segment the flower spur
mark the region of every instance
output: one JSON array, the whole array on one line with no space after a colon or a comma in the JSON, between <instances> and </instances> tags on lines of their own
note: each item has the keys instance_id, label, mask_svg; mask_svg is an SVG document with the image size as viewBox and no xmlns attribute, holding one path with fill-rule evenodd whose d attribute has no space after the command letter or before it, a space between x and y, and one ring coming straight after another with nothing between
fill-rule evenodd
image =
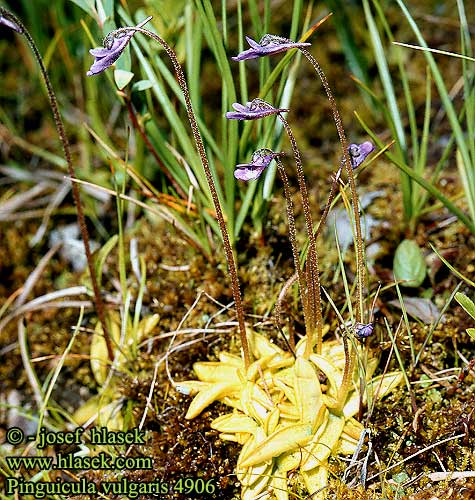
<instances>
[{"instance_id":1,"label":"flower spur","mask_svg":"<svg viewBox=\"0 0 475 500\"><path fill-rule=\"evenodd\" d=\"M18 33L23 34L23 29L18 25L14 22L8 18L8 13L5 9L5 12L2 8L0 11L0 25L2 25L11 29L17 32Z\"/></svg>"}]
</instances>

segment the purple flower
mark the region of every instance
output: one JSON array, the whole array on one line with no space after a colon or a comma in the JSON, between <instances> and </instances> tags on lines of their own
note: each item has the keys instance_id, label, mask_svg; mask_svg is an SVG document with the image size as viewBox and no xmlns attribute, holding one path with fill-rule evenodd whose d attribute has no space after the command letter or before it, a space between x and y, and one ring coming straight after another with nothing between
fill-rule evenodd
<instances>
[{"instance_id":1,"label":"purple flower","mask_svg":"<svg viewBox=\"0 0 475 500\"><path fill-rule=\"evenodd\" d=\"M350 157L352 168L355 169L359 166L374 149L374 145L369 141L366 141L359 145L357 144L350 144L348 148L348 152Z\"/></svg>"},{"instance_id":2,"label":"purple flower","mask_svg":"<svg viewBox=\"0 0 475 500\"><path fill-rule=\"evenodd\" d=\"M88 52L96 58L86 76L90 76L98 74L110 67L119 58L134 34L133 27L128 27L126 28L120 28L111 32L104 38L103 47L92 49ZM134 27L136 28L140 28L146 24L152 17L150 16Z\"/></svg>"},{"instance_id":3,"label":"purple flower","mask_svg":"<svg viewBox=\"0 0 475 500\"><path fill-rule=\"evenodd\" d=\"M6 17L4 15L0 14L0 25L6 26L7 27L21 34L23 33L23 29L18 26L17 24L10 20Z\"/></svg>"},{"instance_id":4,"label":"purple flower","mask_svg":"<svg viewBox=\"0 0 475 500\"><path fill-rule=\"evenodd\" d=\"M273 159L284 155L284 153L276 153L271 150L266 148L262 148L254 152L251 159L251 162L247 164L240 164L236 165L236 169L234 175L238 180L248 181L257 179L269 165Z\"/></svg>"},{"instance_id":5,"label":"purple flower","mask_svg":"<svg viewBox=\"0 0 475 500\"><path fill-rule=\"evenodd\" d=\"M227 119L250 120L259 119L268 116L289 111L288 109L274 108L272 105L261 99L256 98L252 101L247 103L245 106L239 103L235 103L232 105L235 111L233 112L227 112L225 116Z\"/></svg>"},{"instance_id":6,"label":"purple flower","mask_svg":"<svg viewBox=\"0 0 475 500\"><path fill-rule=\"evenodd\" d=\"M296 42L286 38L269 34L265 34L258 43L250 37L246 36L246 39L251 48L231 58L236 61L240 61L248 59L253 59L268 55L271 55L283 52L293 48L302 48L311 45L310 43Z\"/></svg>"},{"instance_id":7,"label":"purple flower","mask_svg":"<svg viewBox=\"0 0 475 500\"><path fill-rule=\"evenodd\" d=\"M354 332L356 337L360 340L364 339L372 335L374 328L374 323L362 324L364 323L356 323L354 327Z\"/></svg>"}]
</instances>

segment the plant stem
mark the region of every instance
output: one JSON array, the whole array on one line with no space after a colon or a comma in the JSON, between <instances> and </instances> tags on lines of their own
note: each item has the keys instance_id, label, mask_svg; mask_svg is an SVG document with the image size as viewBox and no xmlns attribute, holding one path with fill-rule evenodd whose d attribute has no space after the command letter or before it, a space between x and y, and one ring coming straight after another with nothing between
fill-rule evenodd
<instances>
[{"instance_id":1,"label":"plant stem","mask_svg":"<svg viewBox=\"0 0 475 500\"><path fill-rule=\"evenodd\" d=\"M337 172L334 177L333 177L329 195L323 212L320 218L317 228L314 233L315 240L317 240L319 235L320 235L329 213L331 206L336 194L338 182L340 178L341 173L345 160L343 159Z\"/></svg>"},{"instance_id":2,"label":"plant stem","mask_svg":"<svg viewBox=\"0 0 475 500\"><path fill-rule=\"evenodd\" d=\"M274 319L276 324L280 329L281 319L282 304L288 291L293 285L297 281L298 277L297 273L294 273L284 284L280 292L275 304L274 309ZM305 302L303 306L304 308L304 314L305 312Z\"/></svg>"},{"instance_id":3,"label":"plant stem","mask_svg":"<svg viewBox=\"0 0 475 500\"><path fill-rule=\"evenodd\" d=\"M74 166L72 162L70 146L61 116L55 94L41 55L30 33L17 17L5 9L0 7L1 14L10 19L19 26L28 42L38 64L46 87L50 105L56 127L62 146L68 169L69 176L73 180L72 184L72 193L76 209L77 219L84 245L86 257L94 295L94 299L99 320L102 326L104 337L106 343L108 354L110 360L114 360L114 353L111 339L106 322L104 303L100 292L94 267L94 263L90 248L89 235L82 206L78 184L74 180L77 179Z\"/></svg>"},{"instance_id":4,"label":"plant stem","mask_svg":"<svg viewBox=\"0 0 475 500\"><path fill-rule=\"evenodd\" d=\"M308 192L305 180L300 152L294 135L287 121L279 113L279 117L289 138L296 163L297 176L302 202L307 233L309 240L308 276L307 280L308 296L308 318L309 330L307 330L308 341L306 345L304 356L307 360L312 351L314 343L313 337L315 326L317 330L316 347L316 352L320 355L322 348L322 320L321 297L318 258L313 230L313 224L310 207Z\"/></svg>"},{"instance_id":5,"label":"plant stem","mask_svg":"<svg viewBox=\"0 0 475 500\"><path fill-rule=\"evenodd\" d=\"M305 282L300 265L299 254L297 243L294 210L290 189L289 181L284 167L279 157L275 158L280 176L284 186L284 193L287 205L287 211L289 234L289 239L291 243L293 257L297 275L304 316L306 331L309 331L307 303L305 296ZM280 308L279 310L279 319L280 317Z\"/></svg>"},{"instance_id":6,"label":"plant stem","mask_svg":"<svg viewBox=\"0 0 475 500\"><path fill-rule=\"evenodd\" d=\"M342 340L344 349L345 357L345 362L344 371L342 379L341 385L338 391L336 401L336 406L332 410L337 414L342 414L344 405L345 403L351 387L353 373L356 360L356 349L351 346L349 347L345 332L343 334Z\"/></svg>"},{"instance_id":7,"label":"plant stem","mask_svg":"<svg viewBox=\"0 0 475 500\"><path fill-rule=\"evenodd\" d=\"M168 43L159 36L152 32L142 28L134 27L132 28L121 28L116 32L135 31L143 33L158 42L164 49L172 62L178 82L183 93L186 105L186 109L192 132L211 194L216 213L216 217L220 228L228 267L231 279L231 284L235 305L238 322L243 354L244 363L247 370L251 362L250 351L246 331L243 309L235 260L226 224L212 174L203 142L194 113L186 80L184 73L175 53Z\"/></svg>"},{"instance_id":8,"label":"plant stem","mask_svg":"<svg viewBox=\"0 0 475 500\"><path fill-rule=\"evenodd\" d=\"M365 281L365 272L363 250L363 241L359 211L358 195L356 189L355 180L353 172L352 165L348 150L348 143L339 112L334 98L324 72L317 61L307 49L300 48L301 51L313 66L322 83L330 105L340 141L342 146L344 162L348 178L351 193L356 235L356 240L355 244L356 250L357 284L357 296L356 321L363 323L363 289Z\"/></svg>"}]
</instances>

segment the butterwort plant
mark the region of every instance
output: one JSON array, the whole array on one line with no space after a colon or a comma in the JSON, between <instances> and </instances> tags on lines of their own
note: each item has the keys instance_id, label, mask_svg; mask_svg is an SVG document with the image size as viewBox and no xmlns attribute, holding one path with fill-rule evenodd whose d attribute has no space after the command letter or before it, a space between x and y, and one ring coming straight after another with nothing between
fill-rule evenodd
<instances>
[{"instance_id":1,"label":"butterwort plant","mask_svg":"<svg viewBox=\"0 0 475 500\"><path fill-rule=\"evenodd\" d=\"M140 33L157 41L171 58L177 79L184 96L190 126L212 197L222 237L231 280L243 349L242 358L226 352L219 353L219 362L201 362L193 364L198 380L179 382L176 390L194 396L185 417L190 419L195 417L214 401L219 400L232 407L233 411L214 420L211 426L220 432L221 438L236 441L243 446L238 459L236 474L242 486L242 498L258 498L266 490L282 500L289 499L288 471L298 470L308 492L316 498L320 489L325 487L328 474L328 458L334 453L353 454L364 426L354 419L366 394L352 383L357 349L362 347L362 339L349 353L348 342L322 341L324 330L322 318L318 264L314 229L300 151L291 128L284 115L291 110L275 107L260 98L243 104L235 103L227 118L236 120L279 119L283 125L291 145L304 212L309 248L308 260L301 270L296 234L294 211L288 176L282 160L283 153L261 148L252 155L250 162L236 165L234 176L237 180L256 181L274 160L284 185L290 238L305 318L306 334L292 352L284 351L264 337L251 330L246 331L235 262L218 196L182 69L173 50L161 37L143 27L145 21L135 26L120 28L107 35L103 47L91 50L95 60L88 74L97 74L109 68L117 59L135 34ZM343 146L343 161L333 180L337 183L344 165L351 176L354 210L359 210L352 171L359 166L372 149L370 144L348 146L334 100L330 100ZM261 57L294 49L305 51L306 47L270 34L262 43L253 42L245 58ZM401 382L400 373L393 373L371 379L377 364L372 363L367 366L365 382L369 391L378 388L378 397L383 397ZM362 305L354 329L355 338L363 339L370 335L370 328L361 329ZM324 387L319 380L319 371L328 379ZM358 281L364 280L362 273L358 272ZM359 218L355 214L355 223L359 225ZM321 71L315 60L317 72Z\"/></svg>"},{"instance_id":2,"label":"butterwort plant","mask_svg":"<svg viewBox=\"0 0 475 500\"><path fill-rule=\"evenodd\" d=\"M77 178L74 165L72 159L70 145L60 112L57 99L41 55L33 38L19 18L3 7L0 7L0 26L11 29L25 37L39 66L47 91L47 93L55 124L62 146L67 165L69 175L72 181L72 192L76 210L77 220L83 242L91 281L94 295L94 300L100 323L101 321L108 353L110 360L114 358L112 343L105 315L105 310L96 275L93 257L92 256L87 226L82 206L80 193L78 185L75 181Z\"/></svg>"},{"instance_id":3,"label":"butterwort plant","mask_svg":"<svg viewBox=\"0 0 475 500\"><path fill-rule=\"evenodd\" d=\"M306 334L289 353L255 332L249 332L254 361L248 369L230 353L219 353L220 362L195 363L194 370L199 380L180 382L177 389L194 397L185 418L193 418L212 402L218 400L234 409L231 413L220 416L211 423L212 428L219 431L221 438L238 442L243 446L237 462L236 475L242 486L241 499L274 498L285 500L290 497L288 474L295 471L312 498L324 499L327 483L329 457L337 453L354 454L364 428L354 417L373 394L376 387L380 387L377 397L382 397L402 382L402 375L396 372L372 378L378 360L373 359L367 362L359 389L354 382L357 355L363 353L365 339L372 334L373 324L360 321L363 317L362 295L364 276L363 271L361 230L357 230L358 302L356 319L342 336L342 341L332 340L323 341L323 335L328 329L323 324L316 238L322 225L314 228L300 150L285 114L292 110L277 108L259 98L244 104L234 103L233 110L225 114L228 119L251 120L276 118L281 121L290 143L303 210L309 251L302 268L297 240L294 208L287 168L282 161L283 153L262 148L254 152L249 162L236 165L234 175L239 181L256 182L274 160L284 187L289 233L305 324ZM355 225L359 224L358 202L353 173L374 149L372 142L348 145L336 105L323 72L311 54L307 54L323 83L329 98L343 151L341 163L334 176L328 202L319 223L326 218L344 167L350 179ZM259 43L247 38L251 48L236 57L238 61L276 54L295 49L306 51L306 46L281 37L266 35ZM324 388L319 377L323 375L326 380Z\"/></svg>"}]
</instances>

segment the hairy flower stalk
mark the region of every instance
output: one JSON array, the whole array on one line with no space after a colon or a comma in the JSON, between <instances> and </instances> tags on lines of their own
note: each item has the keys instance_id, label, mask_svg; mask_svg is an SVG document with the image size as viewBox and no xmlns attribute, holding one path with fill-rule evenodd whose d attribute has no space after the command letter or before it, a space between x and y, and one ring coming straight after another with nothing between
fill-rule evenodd
<instances>
[{"instance_id":1,"label":"hairy flower stalk","mask_svg":"<svg viewBox=\"0 0 475 500\"><path fill-rule=\"evenodd\" d=\"M348 346L348 341L344 334L342 339L345 357L345 362L341 385L338 389L335 407L331 409L337 414L341 414L351 388L352 382L352 378L356 361L356 354L357 352L353 345Z\"/></svg>"},{"instance_id":2,"label":"hairy flower stalk","mask_svg":"<svg viewBox=\"0 0 475 500\"><path fill-rule=\"evenodd\" d=\"M321 81L330 104L343 152L344 163L347 172L351 194L355 222L356 234L357 276L357 297L356 316L357 322L363 322L363 289L365 281L365 272L363 250L363 242L359 212L358 195L356 189L350 156L348 150L348 145L343 125L332 93L324 72L316 60L305 47L311 44L305 43L295 42L287 38L270 34L265 34L258 43L247 36L246 38L251 48L242 52L232 59L239 61L257 58L280 53L294 48L300 50L314 68ZM309 252L313 251L310 247Z\"/></svg>"},{"instance_id":3,"label":"hairy flower stalk","mask_svg":"<svg viewBox=\"0 0 475 500\"><path fill-rule=\"evenodd\" d=\"M356 235L357 283L356 321L364 324L363 300L365 277L365 271L363 249L363 241L359 211L359 205L351 159L348 147L348 143L340 115L328 81L320 65L310 52L304 48L299 49L311 64L315 70L321 81L329 102L343 152L344 163L346 170L351 194Z\"/></svg>"},{"instance_id":4,"label":"hairy flower stalk","mask_svg":"<svg viewBox=\"0 0 475 500\"><path fill-rule=\"evenodd\" d=\"M288 123L282 115L287 109L274 108L271 104L261 99L255 99L244 106L238 103L232 104L235 111L226 113L227 119L248 120L260 119L272 115L277 115L283 124L290 141L295 160L298 180L309 242L309 252L306 267L306 274L307 292L304 309L307 313L305 318L306 330L309 339L304 356L309 357L314 345L314 332L317 328L317 353L321 353L322 341L322 316L318 260L313 233L313 225L308 194L301 159L301 155L294 136ZM247 181L248 173L240 174L234 175ZM301 293L304 294L305 288L301 286ZM296 269L300 269L299 264ZM303 284L303 278L300 283Z\"/></svg>"},{"instance_id":5,"label":"hairy flower stalk","mask_svg":"<svg viewBox=\"0 0 475 500\"><path fill-rule=\"evenodd\" d=\"M183 70L173 50L166 41L154 33L141 27L145 23L141 23L134 27L124 27L109 33L105 40L105 49L116 50L115 39L120 39L125 36L130 40L128 33L140 32L158 42L164 49L172 62L177 79L184 96L186 109L192 132L211 194L216 213L216 217L221 231L226 258L231 279L231 284L238 322L244 361L246 368L250 365L251 360L244 318L244 314L235 260L226 225L212 174L210 168L201 134L199 130L193 109L188 88ZM118 56L107 66L102 68L101 72L114 63ZM106 57L105 52L101 52L99 56ZM122 52L126 45L121 45ZM97 58L98 52L92 53ZM94 64L90 71L93 71Z\"/></svg>"},{"instance_id":6,"label":"hairy flower stalk","mask_svg":"<svg viewBox=\"0 0 475 500\"><path fill-rule=\"evenodd\" d=\"M306 331L310 331L311 325L308 324L309 319L308 306L308 302L305 298L305 282L300 263L298 246L297 245L297 239L293 204L288 177L280 158L276 158L276 160L278 171L284 186L284 194L287 206L287 213L289 233L289 237L291 244L294 262L296 270L300 292L300 296L302 303L305 324L306 326ZM279 317L276 318L279 322Z\"/></svg>"},{"instance_id":7,"label":"hairy flower stalk","mask_svg":"<svg viewBox=\"0 0 475 500\"><path fill-rule=\"evenodd\" d=\"M356 249L356 275L357 289L356 312L355 316L357 323L364 323L364 310L363 301L365 278L365 270L363 248L363 240L359 210L359 204L352 164L346 136L340 115L334 98L327 79L320 65L310 52L304 48L300 48L301 51L314 68L322 83L330 105L340 141L342 146L344 163L346 170L351 194L356 237L355 245ZM355 365L357 352L353 346L349 347L350 351L348 354L348 346L345 345L345 356L346 360L344 372L340 389L338 394L337 411L341 411L342 408L352 382L353 369Z\"/></svg>"},{"instance_id":8,"label":"hairy flower stalk","mask_svg":"<svg viewBox=\"0 0 475 500\"><path fill-rule=\"evenodd\" d=\"M306 345L304 357L308 358L313 350L314 340L313 336L315 328L317 335L315 344L317 354L321 354L323 336L322 331L322 314L320 284L319 269L315 238L313 232L313 222L310 207L308 192L302 165L301 155L294 135L287 121L279 114L278 116L282 123L290 141L296 165L298 183L301 196L307 233L309 240L309 252L307 264L307 276L309 323L309 329L307 332L309 339Z\"/></svg>"},{"instance_id":9,"label":"hairy flower stalk","mask_svg":"<svg viewBox=\"0 0 475 500\"><path fill-rule=\"evenodd\" d=\"M330 192L322 215L319 221L317 228L313 234L316 241L320 234L326 220L336 193L336 188L341 175L342 170L344 166L344 157L340 163L338 170L333 177ZM349 150L352 166L354 170L360 166L366 158L374 149L374 145L368 140L361 144L350 144ZM285 283L275 304L274 310L276 324L280 325L280 320L282 304L287 292L294 283L301 278L296 271ZM369 324L355 323L355 336L361 340L371 335L374 325L370 322ZM289 234L290 232L290 219L289 221ZM345 353L348 353L347 348ZM299 285L302 290L303 288Z\"/></svg>"},{"instance_id":10,"label":"hairy flower stalk","mask_svg":"<svg viewBox=\"0 0 475 500\"><path fill-rule=\"evenodd\" d=\"M237 179L244 181L256 180L270 164L274 159L278 167L278 171L284 186L284 193L286 201L286 208L288 220L289 238L291 245L294 263L298 280L306 330L310 331L310 326L308 322L308 304L306 299L305 280L300 266L299 253L297 242L297 235L295 222L294 209L288 177L280 158L285 153L274 153L271 149L263 148L254 152L249 163L236 165L236 169L234 174ZM276 324L280 326L280 303L278 308L276 308L275 320ZM226 113L228 118L230 113ZM235 110L238 107L234 105Z\"/></svg>"},{"instance_id":11,"label":"hairy flower stalk","mask_svg":"<svg viewBox=\"0 0 475 500\"><path fill-rule=\"evenodd\" d=\"M342 146L344 162L348 178L352 201L356 238L355 244L356 250L357 294L355 318L357 323L364 323L364 310L363 301L365 278L365 271L363 247L363 240L359 210L359 204L352 164L346 136L340 115L334 98L324 72L319 64L309 51L304 48L300 48L301 51L314 68L322 83L330 105L340 141ZM350 352L348 355L348 347L345 348L346 365L338 397L338 409L342 408L350 387L353 370L356 360L356 349L350 345Z\"/></svg>"},{"instance_id":12,"label":"hairy flower stalk","mask_svg":"<svg viewBox=\"0 0 475 500\"><path fill-rule=\"evenodd\" d=\"M89 240L89 235L82 206L78 183L74 182L77 178L71 156L70 146L59 110L56 97L41 55L31 35L21 21L11 13L2 7L0 7L0 24L7 26L19 33L24 35L37 61L46 87L50 105L56 127L62 146L68 169L69 175L72 181L72 192L75 205L78 223L84 244L85 252L94 295L94 299L98 316L101 323L109 357L112 361L114 357L114 353L108 327L106 321L104 305L97 281Z\"/></svg>"}]
</instances>

